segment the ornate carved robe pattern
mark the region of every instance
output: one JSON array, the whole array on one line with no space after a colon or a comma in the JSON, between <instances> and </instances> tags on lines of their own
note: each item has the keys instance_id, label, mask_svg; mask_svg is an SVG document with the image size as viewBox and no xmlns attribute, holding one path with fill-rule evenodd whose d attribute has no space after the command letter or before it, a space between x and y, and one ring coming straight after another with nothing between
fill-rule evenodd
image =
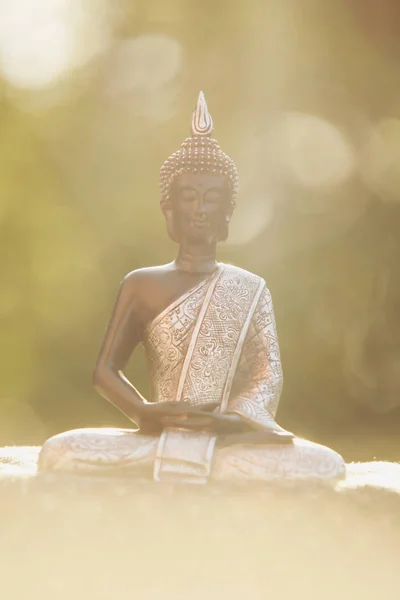
<instances>
[{"instance_id":1,"label":"ornate carved robe pattern","mask_svg":"<svg viewBox=\"0 0 400 600\"><path fill-rule=\"evenodd\" d=\"M155 402L183 401L198 404L216 403L220 412L234 412L261 431L283 431L274 420L280 397L283 380L279 349L271 294L260 277L232 265L221 265L212 276L181 296L146 326L143 336L151 385L151 400ZM303 477L336 478L344 475L344 461L334 450L296 438L291 444L236 444L218 447L216 434L206 431L185 430L183 421L182 427L165 427L160 436L145 435L131 430L106 429L72 431L57 435L44 445L43 459L44 469L91 470L121 467L153 469L154 480L180 481L204 484L210 477L219 480L251 479L268 480L284 477Z\"/></svg>"},{"instance_id":2,"label":"ornate carved robe pattern","mask_svg":"<svg viewBox=\"0 0 400 600\"><path fill-rule=\"evenodd\" d=\"M222 403L222 409L237 412L250 421L271 424L271 416L275 415L282 386L282 372L271 296L262 279L237 267L224 266L208 281L203 282L180 298L153 320L146 328L143 341L148 361L151 386L151 399L156 402L171 401L189 401L196 404L211 403Z\"/></svg>"}]
</instances>

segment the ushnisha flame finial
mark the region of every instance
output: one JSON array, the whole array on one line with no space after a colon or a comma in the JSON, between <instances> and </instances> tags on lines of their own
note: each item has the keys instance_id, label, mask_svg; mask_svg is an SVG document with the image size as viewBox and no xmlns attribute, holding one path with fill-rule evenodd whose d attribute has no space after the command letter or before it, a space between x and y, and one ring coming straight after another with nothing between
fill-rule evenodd
<instances>
[{"instance_id":1,"label":"ushnisha flame finial","mask_svg":"<svg viewBox=\"0 0 400 600\"><path fill-rule=\"evenodd\" d=\"M198 97L197 104L192 116L192 136L205 136L210 137L213 130L213 121L208 109L204 94L201 90Z\"/></svg>"}]
</instances>

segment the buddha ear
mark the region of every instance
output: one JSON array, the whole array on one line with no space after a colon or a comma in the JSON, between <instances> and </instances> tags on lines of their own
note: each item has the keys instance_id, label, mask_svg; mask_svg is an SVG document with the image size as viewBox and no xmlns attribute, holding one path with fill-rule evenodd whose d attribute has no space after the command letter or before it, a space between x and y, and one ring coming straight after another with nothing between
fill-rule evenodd
<instances>
[{"instance_id":1,"label":"buddha ear","mask_svg":"<svg viewBox=\"0 0 400 600\"><path fill-rule=\"evenodd\" d=\"M224 242L228 238L229 230L229 224L234 211L235 205L232 201L230 201L228 207L225 212L223 216L221 224L219 229L218 242Z\"/></svg>"},{"instance_id":2,"label":"buddha ear","mask_svg":"<svg viewBox=\"0 0 400 600\"><path fill-rule=\"evenodd\" d=\"M179 243L179 240L174 222L174 218L173 209L171 203L167 201L162 207L162 211L164 215L166 220L167 232L169 236L174 242Z\"/></svg>"},{"instance_id":3,"label":"buddha ear","mask_svg":"<svg viewBox=\"0 0 400 600\"><path fill-rule=\"evenodd\" d=\"M224 215L223 218L222 222L219 228L219 232L218 239L219 242L224 242L228 238L229 230L230 215Z\"/></svg>"}]
</instances>

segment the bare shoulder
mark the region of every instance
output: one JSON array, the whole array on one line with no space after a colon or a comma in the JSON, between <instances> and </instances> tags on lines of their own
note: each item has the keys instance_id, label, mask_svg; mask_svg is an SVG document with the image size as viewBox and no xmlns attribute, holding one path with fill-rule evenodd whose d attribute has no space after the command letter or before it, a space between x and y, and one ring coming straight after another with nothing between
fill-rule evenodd
<instances>
[{"instance_id":1,"label":"bare shoulder","mask_svg":"<svg viewBox=\"0 0 400 600\"><path fill-rule=\"evenodd\" d=\"M140 292L144 290L154 289L158 287L160 284L173 269L174 271L174 263L168 263L168 264L137 269L130 272L123 279L122 285L133 292Z\"/></svg>"}]
</instances>

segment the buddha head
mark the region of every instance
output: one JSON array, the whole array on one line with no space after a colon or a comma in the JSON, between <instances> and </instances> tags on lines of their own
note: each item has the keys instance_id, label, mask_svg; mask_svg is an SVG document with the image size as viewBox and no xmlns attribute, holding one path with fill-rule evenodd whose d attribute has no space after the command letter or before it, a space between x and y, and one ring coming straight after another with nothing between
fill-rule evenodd
<instances>
[{"instance_id":1,"label":"buddha head","mask_svg":"<svg viewBox=\"0 0 400 600\"><path fill-rule=\"evenodd\" d=\"M204 95L201 91L192 119L192 136L184 141L180 148L165 161L160 171L161 207L166 220L168 232L173 241L180 242L184 237L194 243L212 243L225 240L228 236L229 222L234 210L238 187L238 176L236 167L231 158L224 153L215 139L211 137L213 129L213 122L207 108Z\"/></svg>"}]
</instances>

